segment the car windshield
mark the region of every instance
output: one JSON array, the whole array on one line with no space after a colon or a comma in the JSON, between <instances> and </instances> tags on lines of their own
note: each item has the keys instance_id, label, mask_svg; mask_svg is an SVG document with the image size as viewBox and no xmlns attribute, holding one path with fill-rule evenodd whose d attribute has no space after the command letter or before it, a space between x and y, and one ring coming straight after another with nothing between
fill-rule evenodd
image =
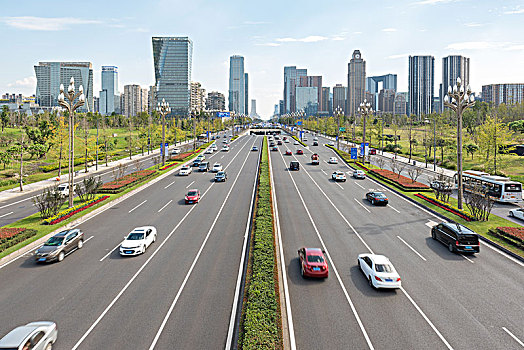
<instances>
[{"instance_id":1,"label":"car windshield","mask_svg":"<svg viewBox=\"0 0 524 350\"><path fill-rule=\"evenodd\" d=\"M375 270L378 272L383 272L392 273L393 271L393 269L391 265L387 264L379 264L375 265Z\"/></svg>"},{"instance_id":2,"label":"car windshield","mask_svg":"<svg viewBox=\"0 0 524 350\"><path fill-rule=\"evenodd\" d=\"M59 246L63 243L64 237L57 237L56 236L49 238L44 244L44 246Z\"/></svg>"},{"instance_id":3,"label":"car windshield","mask_svg":"<svg viewBox=\"0 0 524 350\"><path fill-rule=\"evenodd\" d=\"M189 191L188 194L188 196L196 196L197 195L197 191Z\"/></svg>"},{"instance_id":4,"label":"car windshield","mask_svg":"<svg viewBox=\"0 0 524 350\"><path fill-rule=\"evenodd\" d=\"M184 166L180 169L183 170L187 170L190 168L188 166Z\"/></svg>"},{"instance_id":5,"label":"car windshield","mask_svg":"<svg viewBox=\"0 0 524 350\"><path fill-rule=\"evenodd\" d=\"M219 164L216 164L213 166L217 168L220 167L222 166Z\"/></svg>"},{"instance_id":6,"label":"car windshield","mask_svg":"<svg viewBox=\"0 0 524 350\"><path fill-rule=\"evenodd\" d=\"M144 233L134 232L131 232L127 238L129 240L142 240L144 236Z\"/></svg>"},{"instance_id":7,"label":"car windshield","mask_svg":"<svg viewBox=\"0 0 524 350\"><path fill-rule=\"evenodd\" d=\"M310 263L322 263L324 262L324 258L322 256L318 255L308 255L307 257L307 261Z\"/></svg>"},{"instance_id":8,"label":"car windshield","mask_svg":"<svg viewBox=\"0 0 524 350\"><path fill-rule=\"evenodd\" d=\"M380 193L374 193L374 196L377 198L386 198L386 196L384 194Z\"/></svg>"}]
</instances>

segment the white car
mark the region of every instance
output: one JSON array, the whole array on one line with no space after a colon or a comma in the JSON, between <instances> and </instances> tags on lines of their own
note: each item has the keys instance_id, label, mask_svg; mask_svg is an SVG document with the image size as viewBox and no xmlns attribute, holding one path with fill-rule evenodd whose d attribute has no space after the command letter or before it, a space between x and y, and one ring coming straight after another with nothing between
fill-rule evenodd
<instances>
[{"instance_id":1,"label":"white car","mask_svg":"<svg viewBox=\"0 0 524 350\"><path fill-rule=\"evenodd\" d=\"M181 150L179 148L175 148L171 150L171 155L174 156L175 156L181 153Z\"/></svg>"},{"instance_id":2,"label":"white car","mask_svg":"<svg viewBox=\"0 0 524 350\"><path fill-rule=\"evenodd\" d=\"M338 159L335 157L330 157L328 161L329 164L338 164Z\"/></svg>"},{"instance_id":3,"label":"white car","mask_svg":"<svg viewBox=\"0 0 524 350\"><path fill-rule=\"evenodd\" d=\"M346 180L346 176L343 171L334 171L332 174L332 179L335 181L340 181L345 182Z\"/></svg>"},{"instance_id":4,"label":"white car","mask_svg":"<svg viewBox=\"0 0 524 350\"><path fill-rule=\"evenodd\" d=\"M179 176L187 176L192 173L192 167L191 167L188 165L184 165L180 170L179 172Z\"/></svg>"},{"instance_id":5,"label":"white car","mask_svg":"<svg viewBox=\"0 0 524 350\"><path fill-rule=\"evenodd\" d=\"M228 142L225 138L222 142L222 143L226 144ZM224 137L225 137L225 136L224 135Z\"/></svg>"},{"instance_id":6,"label":"white car","mask_svg":"<svg viewBox=\"0 0 524 350\"><path fill-rule=\"evenodd\" d=\"M284 143L289 143L289 140L286 138L284 141Z\"/></svg>"},{"instance_id":7,"label":"white car","mask_svg":"<svg viewBox=\"0 0 524 350\"><path fill-rule=\"evenodd\" d=\"M223 153L224 152L228 152L230 149L228 145L224 145L222 148Z\"/></svg>"},{"instance_id":8,"label":"white car","mask_svg":"<svg viewBox=\"0 0 524 350\"><path fill-rule=\"evenodd\" d=\"M524 220L524 210L523 208L519 208L517 209L513 209L509 211L509 216L521 219L522 220Z\"/></svg>"},{"instance_id":9,"label":"white car","mask_svg":"<svg viewBox=\"0 0 524 350\"><path fill-rule=\"evenodd\" d=\"M53 346L57 339L57 327L55 323L50 321L40 321L36 322L32 322L14 329L4 336L0 341L0 349L20 349L49 350L53 348Z\"/></svg>"},{"instance_id":10,"label":"white car","mask_svg":"<svg viewBox=\"0 0 524 350\"><path fill-rule=\"evenodd\" d=\"M218 172L223 170L223 168L221 164L219 163L215 163L213 166L211 171L214 172Z\"/></svg>"},{"instance_id":11,"label":"white car","mask_svg":"<svg viewBox=\"0 0 524 350\"><path fill-rule=\"evenodd\" d=\"M205 151L205 154L212 154L213 153L213 149L214 148L210 147Z\"/></svg>"},{"instance_id":12,"label":"white car","mask_svg":"<svg viewBox=\"0 0 524 350\"><path fill-rule=\"evenodd\" d=\"M296 139L293 144L295 145L299 145L299 143Z\"/></svg>"},{"instance_id":13,"label":"white car","mask_svg":"<svg viewBox=\"0 0 524 350\"><path fill-rule=\"evenodd\" d=\"M136 228L126 236L120 246L120 255L136 255L145 253L146 249L154 242L156 241L157 235L157 231L155 227L151 226L145 226L143 227L138 227Z\"/></svg>"},{"instance_id":14,"label":"white car","mask_svg":"<svg viewBox=\"0 0 524 350\"><path fill-rule=\"evenodd\" d=\"M61 193L64 196L69 196L69 184L67 183L62 183L64 184L60 184L57 188L57 192Z\"/></svg>"},{"instance_id":15,"label":"white car","mask_svg":"<svg viewBox=\"0 0 524 350\"><path fill-rule=\"evenodd\" d=\"M388 258L382 255L370 254L359 254L357 264L368 280L369 285L374 288L401 288L401 278Z\"/></svg>"},{"instance_id":16,"label":"white car","mask_svg":"<svg viewBox=\"0 0 524 350\"><path fill-rule=\"evenodd\" d=\"M332 141L331 141L327 144L330 146L334 147L335 145L336 144Z\"/></svg>"},{"instance_id":17,"label":"white car","mask_svg":"<svg viewBox=\"0 0 524 350\"><path fill-rule=\"evenodd\" d=\"M359 179L365 179L366 174L365 173L363 170L355 170L352 175L354 177L352 178Z\"/></svg>"}]
</instances>

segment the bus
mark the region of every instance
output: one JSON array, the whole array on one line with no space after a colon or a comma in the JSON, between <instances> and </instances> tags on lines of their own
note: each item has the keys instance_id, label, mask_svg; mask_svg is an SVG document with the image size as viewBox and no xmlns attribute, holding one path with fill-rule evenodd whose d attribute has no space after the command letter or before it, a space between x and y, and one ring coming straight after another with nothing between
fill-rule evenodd
<instances>
[{"instance_id":1,"label":"bus","mask_svg":"<svg viewBox=\"0 0 524 350\"><path fill-rule=\"evenodd\" d=\"M499 202L514 203L522 202L522 185L520 182L512 181L509 178L500 176L492 175L484 172L471 170L467 170L462 173L464 191L469 192L474 192L481 188L483 192L487 190L487 194L495 201ZM457 184L457 174L455 174L454 179Z\"/></svg>"}]
</instances>

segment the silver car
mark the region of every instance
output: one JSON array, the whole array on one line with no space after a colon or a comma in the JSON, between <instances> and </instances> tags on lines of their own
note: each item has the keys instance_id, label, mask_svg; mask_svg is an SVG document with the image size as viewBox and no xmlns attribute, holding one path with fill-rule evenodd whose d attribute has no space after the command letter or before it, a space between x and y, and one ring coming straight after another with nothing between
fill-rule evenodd
<instances>
[{"instance_id":1,"label":"silver car","mask_svg":"<svg viewBox=\"0 0 524 350\"><path fill-rule=\"evenodd\" d=\"M61 262L64 258L75 250L83 248L84 239L84 235L82 231L78 229L72 229L59 232L50 238L36 251L35 256L36 262L45 262L56 261Z\"/></svg>"},{"instance_id":2,"label":"silver car","mask_svg":"<svg viewBox=\"0 0 524 350\"><path fill-rule=\"evenodd\" d=\"M57 328L55 323L50 321L40 321L38 322L32 322L16 328L0 339L0 349L21 350L29 349L36 350L51 350L57 339Z\"/></svg>"}]
</instances>

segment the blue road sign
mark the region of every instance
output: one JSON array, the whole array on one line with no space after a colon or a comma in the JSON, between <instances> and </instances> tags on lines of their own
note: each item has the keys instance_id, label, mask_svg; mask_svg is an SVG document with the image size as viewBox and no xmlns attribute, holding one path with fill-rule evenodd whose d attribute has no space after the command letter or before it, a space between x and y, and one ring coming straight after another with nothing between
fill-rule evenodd
<instances>
[{"instance_id":1,"label":"blue road sign","mask_svg":"<svg viewBox=\"0 0 524 350\"><path fill-rule=\"evenodd\" d=\"M216 114L218 118L230 117L230 112L217 112Z\"/></svg>"},{"instance_id":2,"label":"blue road sign","mask_svg":"<svg viewBox=\"0 0 524 350\"><path fill-rule=\"evenodd\" d=\"M357 148L355 147L353 148L351 148L351 159L357 159Z\"/></svg>"},{"instance_id":3,"label":"blue road sign","mask_svg":"<svg viewBox=\"0 0 524 350\"><path fill-rule=\"evenodd\" d=\"M302 125L302 121L298 121L297 120L296 125Z\"/></svg>"}]
</instances>

